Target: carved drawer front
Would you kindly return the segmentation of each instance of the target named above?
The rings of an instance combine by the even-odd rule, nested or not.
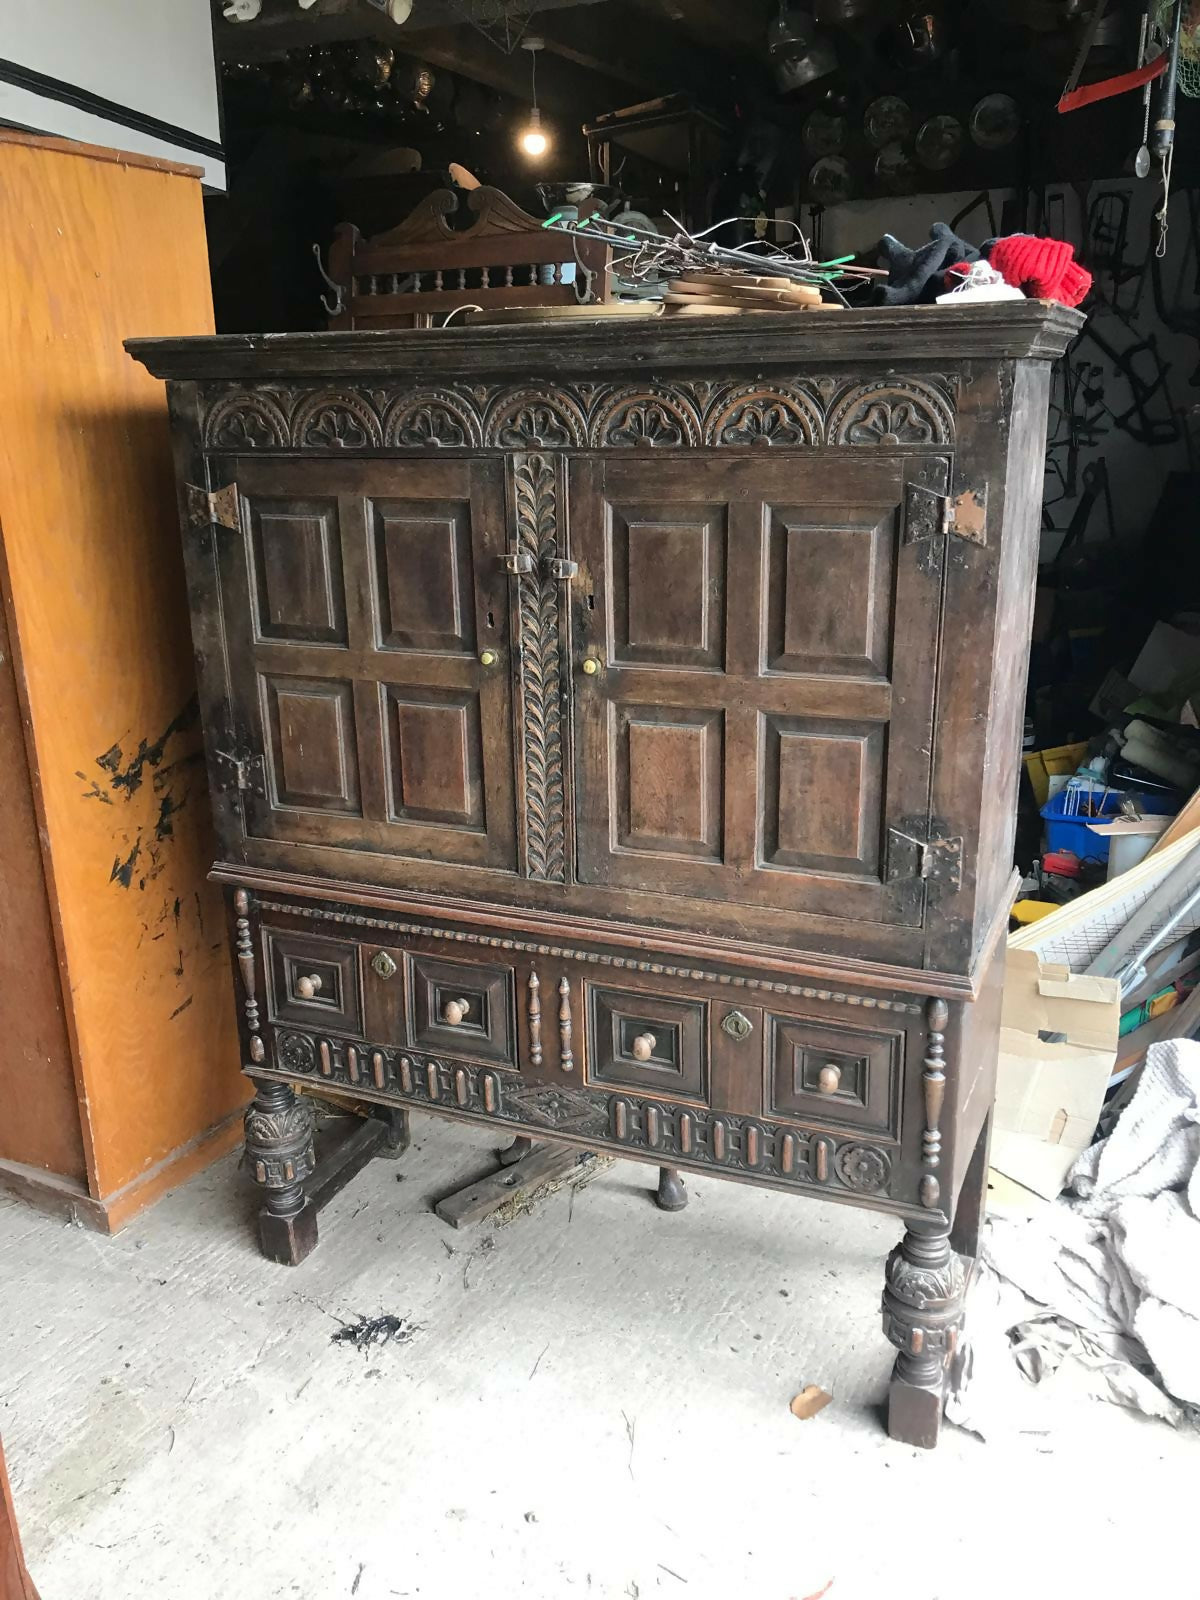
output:
[[[295,932],[266,929],[269,1008],[272,1020],[298,1023],[308,1027],[357,1035],[362,1034],[362,1009],[357,946],[351,942]]]
[[[440,960],[420,954],[408,957],[410,1043],[417,1049],[489,1060],[515,1066],[514,975],[510,967]]]
[[[586,1025],[586,1082],[602,1088],[627,1087],[666,1098],[708,1104],[710,1094],[707,1030],[707,1002],[674,999],[634,990],[622,990],[588,983],[585,987]]]
[[[766,1115],[870,1132],[891,1139],[899,1139],[904,1047],[904,1033],[868,1031],[815,1019],[767,1011],[764,1104]]]

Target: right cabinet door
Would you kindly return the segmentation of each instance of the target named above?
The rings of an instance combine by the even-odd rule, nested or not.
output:
[[[917,836],[927,818],[944,539],[928,526],[929,488],[943,486],[947,465],[943,458],[818,456],[763,460],[714,451],[670,459],[582,457],[572,461],[569,491],[572,549],[580,564],[574,584],[577,868],[581,882],[883,923],[921,924],[925,897],[912,879],[888,881],[888,831]]]

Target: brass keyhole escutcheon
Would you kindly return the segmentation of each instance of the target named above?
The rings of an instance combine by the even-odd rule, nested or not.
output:
[[[497,656],[496,652],[490,649],[485,649],[479,652],[479,661],[486,669],[491,667],[497,662]]]
[[[296,981],[296,992],[299,998],[306,1000],[312,1000],[320,991],[322,987],[322,978],[317,974],[300,976]]]
[[[837,1092],[840,1085],[841,1069],[836,1063],[829,1062],[824,1065],[818,1074],[818,1087],[821,1094],[831,1095]]]
[[[632,1054],[636,1060],[644,1062],[651,1058],[656,1044],[656,1036],[648,1032],[635,1037],[631,1045]]]
[[[753,1024],[744,1014],[737,1010],[733,1010],[728,1013],[722,1021],[721,1027],[731,1038],[740,1041],[748,1037],[753,1031]]]
[[[450,1026],[458,1026],[467,1018],[470,1008],[469,1001],[465,998],[447,1000],[443,1008],[443,1020]]]
[[[371,961],[371,967],[378,977],[385,980],[392,978],[398,970],[396,963],[386,951],[379,950]]]
[[[582,663],[582,670],[585,675],[592,677],[598,675],[601,669],[601,664],[597,658],[589,656],[584,659]]]

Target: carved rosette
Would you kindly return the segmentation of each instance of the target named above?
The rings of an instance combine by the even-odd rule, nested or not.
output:
[[[209,411],[205,431],[205,447],[212,450],[252,451],[256,449],[286,448],[290,440],[290,431],[285,411],[274,399],[259,391],[233,395],[218,401]]]
[[[555,464],[540,454],[517,456],[513,466],[513,489],[519,551],[532,557],[533,570],[521,575],[518,584],[519,683],[525,803],[523,823],[526,874],[532,878],[560,882],[565,878],[565,810],[562,735],[562,704],[563,694],[558,581],[548,573],[548,562],[558,554],[559,526]]]
[[[940,1382],[940,1373],[956,1349],[963,1318],[964,1269],[961,1259],[951,1250],[947,1232],[930,1233],[909,1231],[888,1257],[882,1306],[884,1336],[901,1352],[901,1374],[909,1382],[928,1387]]]
[[[293,443],[300,448],[333,451],[349,451],[382,446],[383,436],[379,416],[366,396],[350,391],[333,393],[315,393],[302,401],[292,421]]]
[[[705,444],[731,446],[743,445],[812,446],[821,441],[823,434],[823,416],[820,408],[808,394],[798,389],[782,393],[761,385],[751,385],[728,394],[710,410],[705,428]]]
[[[460,395],[443,390],[399,398],[388,410],[382,431],[386,447],[422,449],[478,448],[483,440],[476,408]]]
[[[595,448],[630,447],[675,448],[699,445],[702,435],[701,420],[688,393],[683,390],[676,392],[666,385],[655,389],[626,388],[609,395],[599,406],[591,424],[589,443]]]
[[[893,381],[881,384],[872,382],[855,384],[834,403],[827,420],[826,443],[833,445],[868,446],[942,446],[952,444],[954,435],[953,416],[947,399],[932,383],[914,379]]]
[[[382,389],[343,386],[334,391],[308,391],[296,405],[293,391],[260,389],[211,395],[205,429],[205,446],[212,450],[289,449],[324,454],[385,448],[401,450],[479,449],[532,450],[728,447],[764,445],[779,448],[938,448],[954,444],[954,381],[935,376],[864,379],[820,374],[800,379],[764,379],[753,382],[657,379],[635,384],[560,383],[534,388],[479,383]]]
[[[257,1184],[267,1189],[286,1189],[302,1183],[314,1170],[314,1113],[311,1101],[295,1095],[286,1085],[263,1083],[245,1115],[244,1126],[247,1158]]]
[[[871,1146],[863,1145],[846,1145],[839,1150],[835,1163],[838,1176],[846,1186],[863,1193],[874,1193],[885,1187],[890,1175],[890,1162],[883,1152]]]
[[[311,1039],[304,1035],[295,1033],[288,1033],[283,1035],[278,1044],[278,1058],[281,1069],[288,1072],[305,1073],[312,1071],[315,1065],[316,1058],[314,1046]]]
[[[503,449],[561,449],[584,446],[587,438],[587,428],[584,412],[578,402],[565,392],[522,389],[497,396],[489,405],[484,433],[490,442]]]

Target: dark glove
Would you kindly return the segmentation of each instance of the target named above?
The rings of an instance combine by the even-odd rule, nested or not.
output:
[[[930,229],[930,242],[912,250],[890,235],[885,235],[877,248],[881,263],[888,268],[888,281],[878,292],[878,303],[885,305],[901,305],[933,302],[937,294],[943,292],[945,274],[950,267],[961,262],[971,263],[980,259],[980,250],[956,236],[947,224],[938,221]]]

